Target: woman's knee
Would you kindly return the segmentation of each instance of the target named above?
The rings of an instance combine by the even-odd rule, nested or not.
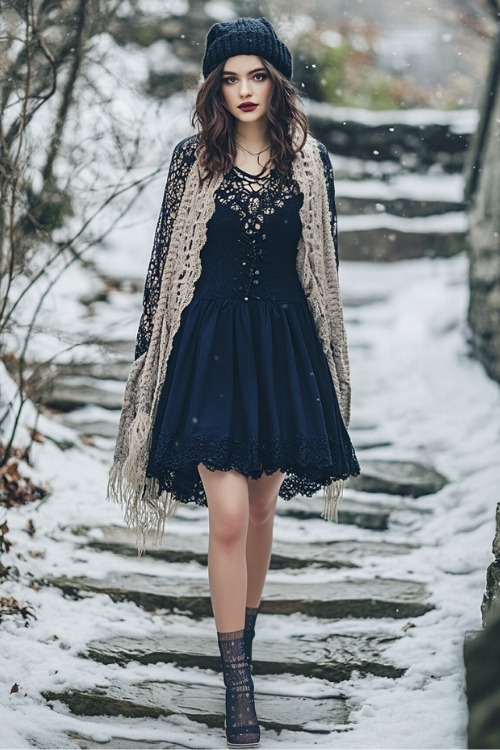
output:
[[[279,471],[271,475],[262,475],[258,480],[248,479],[250,522],[255,526],[263,526],[271,522],[274,517],[279,490],[285,476],[282,472]]]
[[[248,525],[248,501],[244,502],[237,498],[233,498],[231,503],[222,503],[214,510],[213,506],[211,510],[209,505],[209,532],[211,541],[215,541],[220,545],[229,547],[245,543]]]
[[[251,498],[249,505],[249,521],[255,526],[265,526],[274,518],[277,500],[277,493],[273,496]]]
[[[280,485],[284,476],[280,473],[269,477],[263,477],[258,480],[249,480],[249,506],[250,522],[254,525],[263,526],[269,523],[274,517]]]
[[[228,547],[245,543],[248,524],[248,489],[245,478],[236,472],[210,472],[204,467],[200,467],[200,474],[206,492],[209,515],[209,531],[211,540]]]

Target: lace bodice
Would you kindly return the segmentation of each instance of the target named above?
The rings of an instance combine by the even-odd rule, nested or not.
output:
[[[250,175],[234,166],[225,177],[216,194],[216,209],[208,225],[207,241],[201,253],[202,271],[195,290],[195,298],[235,298],[246,302],[265,299],[282,302],[305,301],[305,296],[296,271],[296,255],[302,228],[299,213],[304,198],[296,182],[290,178],[283,178],[274,170],[260,177]]]
[[[187,178],[196,161],[196,153],[198,141],[196,136],[183,140],[176,146],[172,158],[161,210],[156,229],[152,253],[145,282],[143,310],[136,341],[135,359],[139,358],[148,349],[153,328],[153,322],[160,294],[162,275],[175,221],[184,193]],[[269,182],[268,196],[259,195],[248,201],[248,221],[250,226],[256,216],[269,216],[268,198],[274,200],[274,210],[282,208],[286,211],[289,198],[294,197],[298,200],[297,187],[282,185],[283,193],[280,199],[276,196],[278,175],[272,173]],[[337,235],[337,220],[335,204],[335,196],[332,166],[326,149],[322,144],[318,144],[327,190],[330,213],[331,231],[335,248],[337,266],[338,264]],[[226,212],[230,210],[231,197],[231,189],[224,188],[220,190],[216,203],[218,208],[225,205]],[[260,269],[257,264],[254,268],[259,274],[249,274],[247,280],[251,277],[253,288],[260,285]],[[236,215],[244,208],[236,205],[234,209]],[[245,267],[241,266],[239,271],[242,275]],[[229,188],[232,183],[225,180]],[[259,284],[253,284],[253,280],[258,280]],[[250,247],[246,250],[251,256]],[[269,236],[266,241],[270,247]],[[242,221],[240,212],[238,221]],[[248,266],[247,271],[251,270],[252,266]]]

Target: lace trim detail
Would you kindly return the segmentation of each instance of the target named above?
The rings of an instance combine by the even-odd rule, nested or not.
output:
[[[329,484],[359,474],[360,470],[353,446],[349,443],[342,452],[336,443],[325,438],[315,439],[298,436],[286,440],[276,437],[266,441],[253,440],[242,443],[230,438],[219,438],[211,439],[204,437],[177,439],[173,436],[162,435],[148,467],[148,476],[156,479],[159,484],[159,492],[168,491],[176,501],[184,503],[193,502],[201,506],[207,506],[206,498],[197,467],[200,462],[212,471],[228,471],[233,469],[247,477],[257,479],[264,474],[269,475],[281,470],[286,475],[279,493],[283,499],[288,500],[298,495],[310,497]]]
[[[136,341],[135,360],[148,349],[153,329],[154,317],[159,301],[163,271],[174,224],[181,202],[186,184],[187,177],[195,161],[197,140],[191,137],[180,142],[174,150],[171,162],[161,210],[156,229],[151,257],[145,282],[142,314]]]

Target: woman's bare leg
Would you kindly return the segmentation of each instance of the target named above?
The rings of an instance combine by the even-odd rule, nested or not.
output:
[[[273,535],[273,529],[276,504],[280,487],[285,475],[279,471],[270,476],[263,474],[258,480],[247,479],[249,498],[249,518],[246,542],[247,590],[246,607],[255,608],[259,606],[271,556]]]
[[[247,478],[235,471],[210,471],[201,463],[198,468],[207,498],[209,522],[208,572],[213,612],[217,631],[223,633],[244,630],[245,608],[247,593],[247,581],[246,546],[249,521],[249,493]]]

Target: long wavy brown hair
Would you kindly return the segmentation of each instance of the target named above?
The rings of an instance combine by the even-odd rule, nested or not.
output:
[[[226,62],[222,62],[209,74],[198,90],[193,112],[192,123],[199,131],[199,153],[200,165],[206,169],[208,178],[225,173],[234,165],[236,157],[236,147],[234,137],[235,119],[226,108],[222,92],[222,73]],[[281,175],[286,176],[295,158],[304,146],[307,136],[307,119],[302,109],[300,98],[292,83],[266,60],[261,60],[272,81],[272,86],[267,113],[269,123],[270,153],[269,160]]]

